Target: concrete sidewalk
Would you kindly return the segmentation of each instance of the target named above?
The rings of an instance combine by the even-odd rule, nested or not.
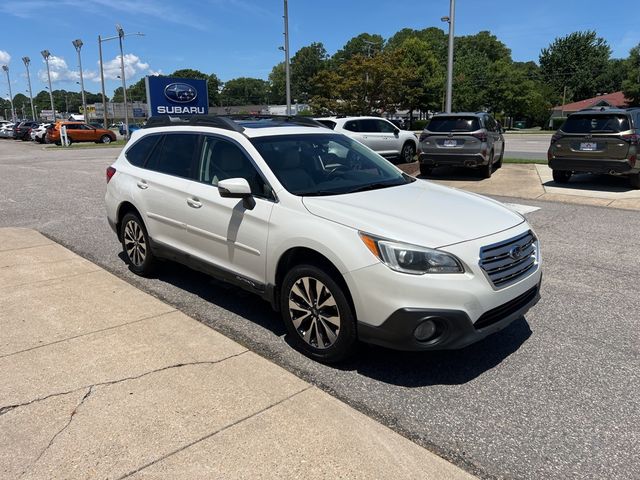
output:
[[[466,479],[474,477],[227,338],[85,260],[32,230],[0,228],[0,479],[27,478],[375,478]]]
[[[627,178],[602,175],[579,174],[573,176],[569,184],[559,185],[553,181],[551,169],[547,165],[537,164],[504,164],[502,168],[495,171],[490,179],[482,179],[472,170],[446,168],[438,168],[428,177],[419,177],[441,184],[482,194],[588,205],[633,210],[640,210],[640,191],[630,187]],[[419,163],[415,162],[399,166],[410,175],[419,175]]]

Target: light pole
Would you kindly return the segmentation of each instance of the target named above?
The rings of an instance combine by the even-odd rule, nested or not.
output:
[[[284,0],[284,36],[285,42],[284,46],[285,58],[285,69],[286,91],[286,113],[289,117],[291,114],[291,96],[290,73],[289,44],[288,21],[288,0]]]
[[[446,104],[445,109],[446,113],[451,113],[452,107],[453,71],[454,47],[455,8],[455,0],[450,0],[450,13],[448,17],[442,17],[441,20],[449,24],[448,41],[448,52],[447,75]]]
[[[14,107],[13,98],[11,90],[11,86],[9,74],[9,68],[7,65],[3,65],[2,68],[5,72],[7,77],[7,81],[9,86],[9,96],[11,107],[12,121],[15,122],[16,120],[16,115]]]
[[[107,124],[106,101],[103,64],[101,43],[119,38],[120,49],[121,69],[121,76],[123,87],[123,91],[125,115],[125,131],[126,139],[129,138],[127,101],[126,92],[126,85],[124,71],[124,60],[122,40],[125,37],[133,35],[140,36],[144,36],[144,34],[139,32],[125,34],[121,26],[118,24],[116,28],[118,35],[110,37],[102,38],[99,34],[98,39],[99,44],[100,68],[102,87],[102,92],[105,129]]]
[[[29,93],[31,108],[32,113],[32,117],[34,121],[36,120],[33,100],[31,83],[30,78],[30,73],[29,69],[30,59],[28,56],[26,56],[22,58],[22,59],[26,68],[27,74]]]
[[[88,124],[88,116],[83,78],[83,73],[81,59],[81,49],[84,43],[79,39],[75,39],[72,43],[76,50],[78,55],[79,68],[80,72],[80,82],[82,97],[83,111],[84,119]]]
[[[53,116],[53,122],[56,123],[56,115],[53,96],[52,89],[50,72],[49,63],[49,59],[51,55],[48,50],[44,50],[40,52],[46,63],[47,69],[48,81],[50,98],[51,108]]]

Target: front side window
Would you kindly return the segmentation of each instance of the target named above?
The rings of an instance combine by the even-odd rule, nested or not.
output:
[[[377,120],[378,130],[379,131],[385,133],[395,133],[396,129],[396,127],[392,124],[384,120]]]
[[[147,159],[160,138],[161,138],[161,135],[147,135],[138,141],[125,151],[125,156],[132,165],[139,167],[143,167]]]
[[[162,144],[154,151],[152,156],[147,162],[146,168],[170,175],[185,178],[191,178],[194,170],[193,166],[195,154],[199,141],[199,136],[196,134],[171,133],[173,134],[165,134]]]
[[[344,135],[336,134],[304,134],[253,138],[252,142],[279,181],[290,193],[300,196],[313,196],[336,195],[403,185],[416,180],[397,169],[386,160],[358,142]]]
[[[203,142],[198,165],[197,181],[217,186],[219,181],[232,178],[245,178],[249,184],[252,194],[259,197],[272,198],[271,189],[242,150],[236,144],[214,136],[205,136]]]

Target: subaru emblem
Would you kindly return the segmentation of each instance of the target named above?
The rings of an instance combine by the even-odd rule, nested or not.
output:
[[[188,103],[196,99],[197,95],[196,89],[192,86],[185,83],[173,83],[166,86],[164,90],[164,94],[167,99],[173,102],[178,103]]]
[[[520,246],[516,246],[511,249],[510,249],[508,253],[509,257],[515,260],[521,259],[523,251],[521,247]]]

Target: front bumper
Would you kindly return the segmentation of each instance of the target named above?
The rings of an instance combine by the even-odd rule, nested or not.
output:
[[[570,158],[559,158],[553,157],[548,161],[549,167],[553,170],[561,170],[582,173],[588,173],[603,174],[607,173],[628,174],[637,172],[640,167],[639,163],[632,167],[628,160],[610,159],[596,159],[590,160]]]
[[[526,312],[540,300],[540,283],[520,296],[483,314],[478,321],[474,324],[466,313],[460,310],[435,310],[411,308],[405,308],[397,310],[381,325],[376,327],[363,323],[358,323],[358,336],[363,342],[375,344],[394,349],[416,351],[455,349],[459,349],[481,340],[488,336],[506,327],[514,321],[524,316]],[[439,327],[439,333],[434,339],[424,342],[417,340],[414,333],[418,325],[427,320],[433,320]]]

